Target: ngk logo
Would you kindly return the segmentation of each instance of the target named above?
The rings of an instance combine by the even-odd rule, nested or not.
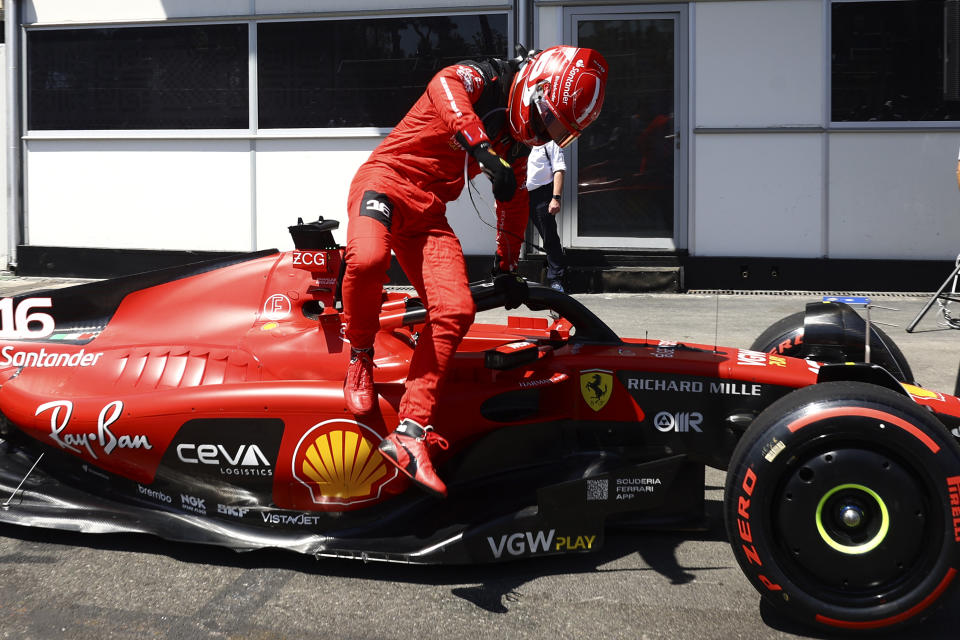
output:
[[[702,434],[702,430],[698,427],[702,422],[703,418],[702,414],[698,412],[684,412],[672,413],[663,411],[656,414],[654,418],[654,425],[657,430],[663,432],[685,432],[694,431]]]

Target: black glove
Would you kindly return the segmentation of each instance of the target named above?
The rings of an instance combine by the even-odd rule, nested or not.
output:
[[[511,272],[500,268],[503,261],[499,253],[494,254],[494,259],[490,274],[494,278],[503,274],[508,274]]]
[[[495,277],[493,285],[495,292],[502,293],[505,297],[504,307],[509,310],[517,308],[526,302],[529,297],[528,287],[526,282],[518,273],[505,273]]]
[[[501,202],[506,202],[513,198],[517,187],[516,180],[513,170],[509,163],[491,149],[489,143],[484,142],[470,149],[470,153],[479,163],[483,172],[488,176],[492,183],[494,197]]]

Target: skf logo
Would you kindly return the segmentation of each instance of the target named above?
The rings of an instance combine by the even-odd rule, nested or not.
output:
[[[582,395],[586,403],[595,411],[600,411],[607,403],[611,395],[613,386],[613,379],[612,372],[607,370],[594,369],[582,371],[580,375],[580,386]]]
[[[293,455],[292,470],[293,476],[309,490],[313,502],[317,504],[347,505],[365,502],[376,499],[384,485],[397,475],[396,469],[389,470],[382,457],[375,449],[381,438],[366,426],[351,421],[334,419],[320,423],[309,429],[299,442]]]
[[[702,422],[703,418],[702,414],[698,412],[684,412],[672,413],[663,411],[656,414],[654,418],[654,425],[657,430],[663,432],[685,432],[694,431],[702,434],[702,430],[698,427]]]
[[[960,543],[960,476],[947,477],[950,507],[950,518],[952,518],[953,529],[955,541]]]

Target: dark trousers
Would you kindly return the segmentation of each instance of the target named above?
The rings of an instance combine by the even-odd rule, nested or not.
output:
[[[566,260],[557,230],[556,216],[550,214],[548,210],[549,204],[552,198],[553,184],[549,183],[529,192],[531,218],[542,240],[547,256],[547,282],[563,281],[566,265]]]

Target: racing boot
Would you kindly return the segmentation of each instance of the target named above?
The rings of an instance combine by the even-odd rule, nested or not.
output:
[[[436,474],[429,456],[428,447],[435,444],[442,449],[448,449],[448,442],[429,426],[424,427],[412,419],[405,418],[396,429],[381,442],[378,449],[385,459],[394,465],[421,488],[438,497],[446,497],[447,493],[446,486]]]
[[[348,410],[355,415],[367,414],[373,411],[375,395],[373,380],[373,348],[361,349],[351,348],[351,356],[344,383],[344,398]]]

